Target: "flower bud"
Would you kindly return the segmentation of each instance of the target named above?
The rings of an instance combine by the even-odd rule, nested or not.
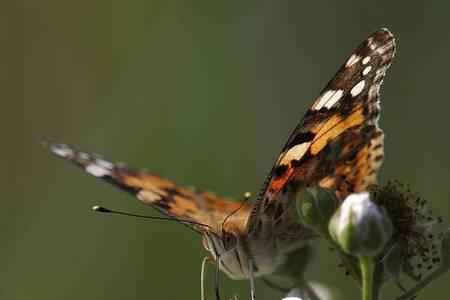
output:
[[[331,289],[323,283],[317,282],[304,282],[302,286],[297,287],[293,289],[287,294],[285,298],[281,299],[282,300],[314,299],[329,300],[338,299],[333,295],[337,295],[337,291]]]
[[[447,269],[450,269],[450,228],[447,228],[444,232],[441,239],[441,254],[443,262],[443,266]]]
[[[329,225],[329,231],[332,237],[341,247],[346,253],[361,256],[374,256],[380,253],[391,237],[393,231],[392,224],[384,209],[379,207],[370,200],[369,193],[351,194],[346,198],[341,206],[336,212],[332,218]]]
[[[307,227],[317,230],[322,233],[328,233],[328,224],[337,207],[338,200],[334,193],[320,186],[304,188],[299,194],[297,200],[296,211],[302,223]]]

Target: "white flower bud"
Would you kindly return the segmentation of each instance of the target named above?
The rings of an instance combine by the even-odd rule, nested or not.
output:
[[[285,298],[281,299],[282,300],[315,299],[328,300],[332,300],[337,298],[332,295],[337,291],[331,291],[329,287],[319,282],[305,282],[306,285],[301,286],[293,289],[287,294]]]
[[[392,224],[384,209],[379,207],[370,200],[369,193],[361,193],[348,196],[332,218],[329,225],[329,230],[332,237],[342,248],[346,253],[357,255],[365,255],[374,256],[380,253],[392,235]]]

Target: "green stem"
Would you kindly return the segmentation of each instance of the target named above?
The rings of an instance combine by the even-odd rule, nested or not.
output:
[[[397,300],[406,300],[417,294],[418,292],[424,288],[430,283],[442,275],[447,271],[449,270],[449,269],[442,265],[441,266],[422,280],[415,286],[406,292],[399,296],[394,299]]]
[[[362,256],[359,257],[359,258],[362,275],[362,296],[363,300],[372,300],[373,298],[373,283],[374,263],[372,257]]]

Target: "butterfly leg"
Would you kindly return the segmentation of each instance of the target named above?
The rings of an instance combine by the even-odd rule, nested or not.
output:
[[[220,268],[219,270],[220,262],[220,257],[217,257],[216,259],[216,263],[215,280],[215,290],[216,300],[220,300],[220,291],[219,282]]]
[[[202,262],[201,269],[201,279],[200,277],[201,283],[201,300],[205,300],[205,283],[206,265],[209,263],[214,263],[214,259],[212,257],[207,256],[205,256]]]
[[[205,284],[206,264],[209,263],[215,263],[216,267],[215,274],[215,290],[216,300],[220,300],[219,278],[220,270],[219,268],[220,264],[220,257],[215,260],[211,257],[208,257],[208,256],[203,259],[201,267],[201,300],[205,300]]]
[[[251,259],[250,258],[248,262],[250,274],[250,284],[251,300],[255,300],[255,290],[254,277],[253,260]]]

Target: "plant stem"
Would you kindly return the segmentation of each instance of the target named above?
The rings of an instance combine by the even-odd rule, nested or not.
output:
[[[359,257],[359,258],[362,275],[362,299],[365,300],[372,300],[373,298],[373,281],[374,263],[372,257],[362,256]]]
[[[441,266],[422,280],[415,286],[406,292],[399,296],[394,299],[397,300],[406,300],[410,298],[416,294],[430,283],[442,275],[447,271],[450,270],[443,265],[441,265]]]

